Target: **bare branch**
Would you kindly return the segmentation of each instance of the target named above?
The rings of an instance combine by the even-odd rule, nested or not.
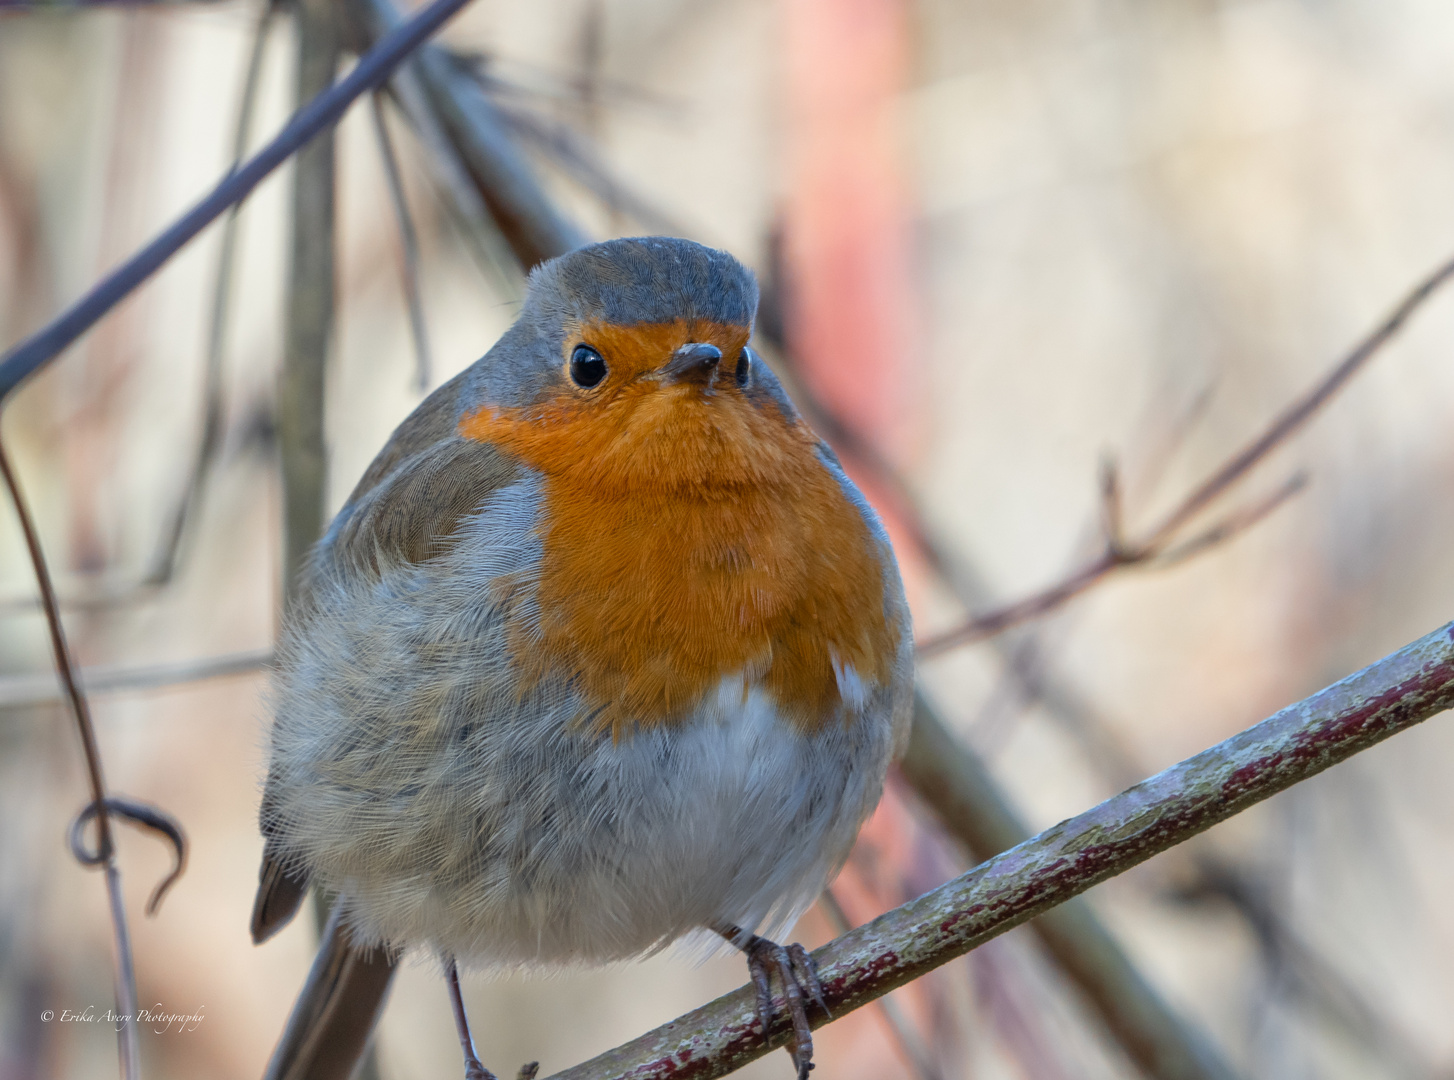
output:
[[[403,255],[403,284],[416,357],[415,384],[420,393],[427,391],[432,381],[430,349],[419,281],[419,245],[397,158],[384,114],[380,92],[376,90],[371,96],[371,116],[399,229]]]
[[[203,418],[201,432],[186,484],[162,533],[162,542],[141,587],[168,584],[176,570],[178,554],[186,525],[201,500],[206,479],[222,443],[224,403],[223,396],[223,363],[237,253],[241,203],[234,203],[227,214],[216,265],[203,385]],[[229,172],[237,170],[245,156],[261,83],[262,62],[276,6],[268,0],[256,24],[238,110]]]
[[[335,297],[335,141],[330,128],[299,150],[293,173],[292,210],[283,358],[278,373],[276,416],[282,479],[283,525],[282,580],[285,603],[291,601],[307,555],[324,530],[326,507],[325,371],[333,334]],[[301,0],[293,8],[297,25],[297,71],[295,94],[305,102],[332,85],[342,50],[330,0]]]
[[[832,942],[815,953],[831,1014],[839,1017],[1258,802],[1454,705],[1454,624],[1449,624],[1253,727],[1044,832],[921,897]],[[558,1074],[553,1080],[701,1080],[721,1076],[786,1043],[791,1031],[781,1019],[764,1040],[756,1018],[752,988],[743,987],[623,1046]]]
[[[1158,568],[1167,567],[1186,560],[1251,528],[1308,486],[1311,476],[1305,471],[1300,471],[1292,476],[1279,488],[1259,502],[1235,512],[1198,535],[1145,561]]]
[[[268,174],[323,129],[335,123],[354,99],[381,84],[404,58],[469,1],[435,0],[412,17],[393,26],[347,75],[296,113],[278,136],[240,168],[229,173],[207,196],[44,328],[6,353],[0,361],[0,400],[89,329],[117,303],[146,280],[209,223],[247,196]]]
[[[1100,479],[1101,489],[1101,521],[1103,537],[1107,550],[1111,552],[1124,553],[1122,497],[1119,469],[1115,458],[1108,453],[1102,458]]]
[[[190,660],[138,666],[110,665],[79,668],[74,675],[85,694],[91,696],[122,691],[150,690],[233,675],[247,674],[264,669],[272,662],[271,650],[258,650]],[[65,691],[54,673],[0,677],[0,710],[54,703],[64,700]]]
[[[1140,540],[1130,543],[1109,540],[1104,552],[1061,582],[1034,595],[972,619],[955,629],[920,642],[916,650],[920,658],[932,657],[959,646],[984,639],[1017,624],[1048,613],[1119,569],[1156,562],[1174,552],[1174,562],[1230,538],[1268,514],[1303,486],[1301,479],[1284,487],[1277,496],[1253,511],[1235,515],[1219,526],[1177,549],[1171,547],[1178,531],[1209,506],[1308,421],[1335,393],[1391,340],[1418,309],[1454,275],[1454,259],[1449,260],[1413,288],[1378,326],[1353,348],[1320,382],[1276,417],[1267,429],[1194,489]],[[1103,504],[1109,506],[1110,492],[1103,495]]]
[[[919,1080],[942,1080],[941,1072],[934,1062],[929,1047],[899,1005],[892,997],[886,995],[875,1002],[884,1018],[906,1062]],[[839,937],[854,928],[830,886],[819,896],[817,904]]]
[[[1080,989],[1110,1034],[1147,1076],[1180,1080],[1223,1080],[1237,1075],[1212,1044],[1176,1014],[1133,964],[1088,904],[1075,898],[1042,914],[1028,924],[1067,977]],[[974,858],[985,860],[1017,846],[1031,836],[980,759],[953,736],[921,693],[917,696],[909,745],[899,766],[904,777],[950,832],[967,846]]]
[[[1314,387],[1280,414],[1266,430],[1185,498],[1147,538],[1145,545],[1159,547],[1176,531],[1205,508],[1299,429],[1402,329],[1407,320],[1454,275],[1454,258],[1439,267],[1411,290],[1379,325],[1361,341]]]
[[[124,1018],[117,1027],[119,1052],[124,1080],[136,1080],[140,1077],[134,964],[123,902],[99,749],[87,701],[79,686],[60,619],[58,605],[42,547],[27,504],[3,446],[0,441],[0,471],[16,510],[43,603],[56,666],[80,734],[92,799],[91,804],[97,824],[97,847],[95,863],[104,867],[117,963],[116,993],[118,1013]]]
[[[495,223],[525,269],[583,244],[587,237],[555,207],[514,145],[501,117],[467,66],[437,47],[422,47],[410,67],[422,84],[434,112],[478,190]],[[356,37],[371,42],[391,33],[401,17],[391,0],[349,0],[347,7]]]

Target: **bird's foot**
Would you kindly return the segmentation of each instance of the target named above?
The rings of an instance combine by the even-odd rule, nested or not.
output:
[[[472,1053],[465,1058],[465,1080],[498,1080]]]
[[[806,1080],[813,1065],[812,1031],[807,1014],[807,1002],[812,1000],[825,1014],[829,1013],[815,963],[805,949],[797,943],[784,946],[732,926],[724,926],[713,928],[746,954],[749,972],[757,994],[756,1008],[764,1040],[768,1039],[774,1015],[770,978],[772,972],[776,972],[783,985],[785,1007],[792,1024],[793,1036],[790,1052],[795,1064],[798,1080]]]

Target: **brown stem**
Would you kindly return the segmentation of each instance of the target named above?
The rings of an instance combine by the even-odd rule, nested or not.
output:
[[[323,532],[325,512],[326,460],[324,409],[326,359],[333,331],[335,292],[334,238],[335,194],[334,132],[331,127],[299,151],[295,165],[292,207],[292,235],[284,357],[279,375],[277,418],[283,489],[283,590],[290,601],[309,550]],[[342,49],[328,0],[303,0],[295,6],[298,29],[297,101],[304,104],[331,87]]]
[[[1178,531],[1209,506],[1309,420],[1323,406],[1402,329],[1406,322],[1440,287],[1454,277],[1454,259],[1449,260],[1416,285],[1384,319],[1305,395],[1288,406],[1261,434],[1196,487],[1137,543],[1108,542],[1107,551],[1060,583],[1029,597],[968,621],[958,628],[920,642],[917,651],[920,658],[928,658],[959,646],[984,639],[1020,623],[1048,613],[1120,568],[1149,563],[1166,554]],[[1262,507],[1232,515],[1228,522],[1181,547],[1178,558],[1224,541],[1263,517],[1293,493],[1290,489]],[[1113,487],[1104,489],[1103,505],[1120,513]]]
[[[22,530],[42,600],[57,671],[74,716],[82,743],[97,829],[97,864],[104,866],[117,960],[117,1011],[126,1018],[118,1028],[119,1049],[124,1080],[133,1080],[139,1075],[137,1039],[134,965],[115,859],[115,849],[98,744],[87,701],[79,685],[60,618],[57,600],[37,531],[7,454],[0,440],[0,471],[12,500]]]

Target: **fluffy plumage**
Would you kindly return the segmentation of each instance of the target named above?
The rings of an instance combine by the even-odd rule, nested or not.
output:
[[[683,241],[654,238],[594,244],[537,270],[519,321],[483,359],[424,403],[389,441],[315,551],[300,600],[288,614],[275,686],[272,756],[262,813],[267,847],[254,934],[262,938],[288,917],[306,880],[336,889],[353,939],[396,947],[421,945],[488,964],[597,962],[643,954],[704,926],[778,929],[794,919],[832,877],[879,797],[889,760],[908,727],[912,634],[892,551],[871,510],[759,361],[732,373],[750,334],[757,286],[732,256]],[[568,376],[570,352],[583,341],[600,351],[609,372],[598,387],[577,387]],[[712,343],[725,359],[683,378],[664,372],[679,347]]]

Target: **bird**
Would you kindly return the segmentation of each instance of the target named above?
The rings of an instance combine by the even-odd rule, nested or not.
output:
[[[813,432],[751,343],[759,294],[754,274],[731,254],[676,237],[634,237],[585,245],[534,268],[516,321],[481,358],[428,396],[389,438],[309,556],[282,621],[271,692],[272,723],[260,813],[264,850],[250,932],[259,944],[290,921],[311,887],[335,897],[315,962],[268,1067],[271,1080],[346,1077],[363,1054],[397,964],[408,949],[430,949],[444,967],[468,1080],[490,1077],[469,1035],[456,966],[560,968],[638,958],[680,941],[728,943],[745,953],[764,1041],[775,1018],[772,976],[781,982],[798,1080],[813,1067],[809,1006],[827,1010],[811,956],[774,940],[814,901],[843,864],[908,736],[914,656],[909,611],[889,535],[830,447]]]

